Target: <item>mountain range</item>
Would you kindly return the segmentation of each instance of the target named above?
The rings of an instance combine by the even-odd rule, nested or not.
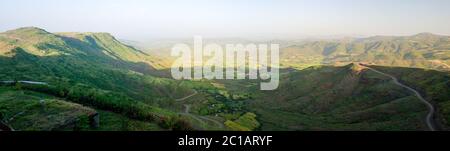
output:
[[[387,66],[414,67],[421,68],[427,68],[450,71],[450,37],[448,36],[435,35],[430,33],[421,33],[410,36],[379,36],[364,38],[352,38],[333,40],[307,41],[287,46],[281,52],[282,63],[286,66],[301,67],[297,65],[314,64],[337,64],[341,65],[353,62],[365,62],[369,64],[373,64]]]

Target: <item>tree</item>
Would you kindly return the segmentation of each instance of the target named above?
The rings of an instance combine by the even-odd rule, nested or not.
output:
[[[16,81],[14,82],[15,84],[14,88],[17,90],[21,90],[22,88],[22,84],[19,82]]]

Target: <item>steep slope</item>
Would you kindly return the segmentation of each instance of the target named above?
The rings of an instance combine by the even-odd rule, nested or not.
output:
[[[151,56],[137,50],[132,47],[122,44],[109,34],[105,33],[66,33],[54,34],[35,27],[27,27],[0,33],[0,81],[9,81],[22,80],[47,82],[50,88],[32,88],[38,91],[61,97],[72,97],[73,101],[95,106],[101,106],[102,109],[136,118],[156,116],[161,123],[171,122],[176,113],[161,108],[166,108],[165,104],[169,104],[174,101],[193,92],[190,82],[173,80],[159,77],[163,73],[156,69],[151,62]]]
[[[150,65],[150,69],[148,69],[147,73],[157,72],[153,69],[161,69],[164,67],[159,64],[160,58],[155,57],[147,54],[130,46],[124,44],[119,41],[114,37],[108,33],[55,33],[58,35],[62,36],[67,40],[73,43],[76,45],[77,42],[73,40],[79,40],[83,42],[96,49],[101,49],[103,53],[113,58],[113,59],[125,61],[135,63],[144,63]],[[145,69],[141,69],[141,70],[145,72]],[[69,39],[73,37],[72,41]]]
[[[146,74],[155,74],[156,70],[154,69],[159,67],[152,56],[144,53],[130,46],[125,45],[116,40],[113,36],[107,33],[58,33],[56,34],[50,33],[42,29],[34,27],[27,27],[0,33],[0,42],[1,56],[11,56],[15,53],[14,50],[19,48],[30,54],[43,57],[54,56],[66,56],[70,55],[76,57],[84,57],[82,59],[87,57],[96,59],[88,60],[89,61],[97,61],[94,63],[102,63],[107,66],[112,66],[109,64],[114,63],[114,67],[127,68],[132,68]]]
[[[439,121],[435,124],[442,124],[438,126],[442,129],[450,129],[450,72],[442,72],[433,70],[429,70],[412,68],[397,68],[378,66],[373,66],[371,67],[381,71],[392,75],[398,78],[404,84],[417,90],[424,96],[426,100],[430,101],[434,105],[437,110],[437,114],[433,116]]]
[[[28,27],[9,31],[0,34],[1,50],[0,61],[2,68],[0,68],[0,80],[24,80],[45,81],[50,83],[55,82],[68,81],[74,83],[81,83],[86,84],[103,89],[124,92],[136,98],[142,99],[155,97],[170,98],[175,98],[188,94],[192,91],[183,92],[182,88],[178,89],[181,94],[173,94],[172,89],[179,83],[168,79],[153,77],[164,74],[156,69],[151,62],[151,56],[133,48],[122,44],[109,34],[105,33],[71,33],[53,34],[41,29],[33,27]]]
[[[324,66],[317,66],[283,75],[279,89],[275,91],[261,94],[255,98],[250,107],[259,117],[263,130],[371,130],[427,130],[424,120],[427,109],[425,105],[407,90],[395,84],[390,78],[366,69],[355,64],[340,67]]]

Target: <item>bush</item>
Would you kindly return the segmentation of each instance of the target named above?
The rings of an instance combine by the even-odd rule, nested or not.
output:
[[[170,116],[168,117],[162,117],[161,119],[160,126],[164,128],[169,129],[176,131],[190,131],[194,130],[194,129],[190,123],[185,119],[178,116]]]
[[[253,113],[248,112],[243,115],[236,120],[235,121],[231,121],[229,120],[225,122],[225,125],[231,129],[231,130],[242,131],[249,131],[254,130],[260,126],[259,122],[256,119],[256,115]]]
[[[134,119],[145,120],[151,121],[158,117],[152,113],[153,107],[143,103],[134,100],[124,95],[116,93],[110,92],[88,87],[83,85],[76,85],[68,89],[66,88],[50,86],[42,85],[28,85],[24,84],[21,89],[24,89],[39,92],[55,96],[67,99],[67,100],[85,105],[94,107],[99,109],[106,110],[117,113],[122,114]]]
[[[228,128],[229,128],[234,131],[251,131],[250,129],[239,124],[235,122],[228,120],[224,123]]]
[[[96,108],[122,114],[130,118],[140,120],[149,121],[153,121],[157,122],[160,126],[167,129],[176,130],[193,130],[192,125],[186,120],[181,118],[176,115],[161,115],[155,114],[155,108],[146,104],[132,99],[122,94],[101,90],[90,87],[85,85],[77,84],[71,87],[58,86],[42,85],[36,85],[22,84],[20,88],[27,90],[39,92],[63,98],[73,102],[78,103],[89,106],[92,106]]]

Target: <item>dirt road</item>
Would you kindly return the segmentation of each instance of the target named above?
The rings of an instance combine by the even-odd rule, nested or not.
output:
[[[367,66],[362,64],[359,64],[370,70],[383,75],[389,77],[393,80],[395,84],[399,86],[407,89],[415,94],[417,98],[423,102],[427,107],[429,111],[428,112],[425,119],[426,123],[427,126],[430,131],[434,131],[436,130],[435,128],[433,116],[435,113],[435,109],[433,105],[422,97],[420,93],[414,89],[399,82],[397,78],[389,74],[385,73],[382,72]]]

